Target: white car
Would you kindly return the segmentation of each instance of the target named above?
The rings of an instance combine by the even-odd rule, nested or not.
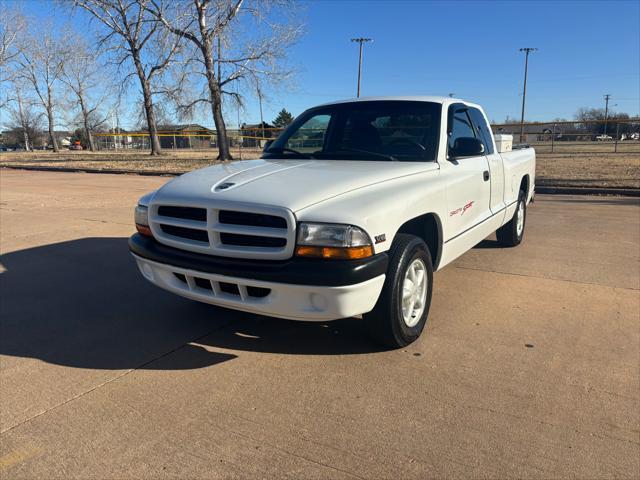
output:
[[[128,242],[142,275],[157,286],[190,299],[248,312],[295,320],[326,321],[362,314],[373,333],[388,346],[401,347],[417,339],[426,324],[432,294],[433,274],[497,230],[498,241],[507,246],[519,245],[524,235],[527,206],[534,195],[535,153],[531,147],[511,151],[511,136],[501,136],[496,143],[480,105],[446,97],[382,97],[335,102],[306,110],[265,150],[261,159],[218,164],[182,175],[141,199],[134,214],[138,232]]]
[[[608,141],[612,140],[612,137],[608,135],[602,134],[603,135],[596,136],[596,140],[599,141]]]

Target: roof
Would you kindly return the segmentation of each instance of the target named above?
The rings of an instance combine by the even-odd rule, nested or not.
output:
[[[261,122],[263,123],[253,124],[243,124],[241,125],[241,129],[259,129],[264,127],[265,128],[273,128],[275,127],[267,122]]]
[[[347,99],[323,104],[321,106],[345,103],[372,101],[416,101],[436,103],[442,104],[448,102],[461,102],[470,103],[460,99],[442,96],[378,96],[376,97],[364,97]]]
[[[199,124],[164,124],[157,126],[158,131],[176,131],[174,132],[183,131],[190,131],[194,130],[201,131],[213,131]]]

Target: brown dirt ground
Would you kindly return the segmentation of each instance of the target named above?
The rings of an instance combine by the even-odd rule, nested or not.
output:
[[[619,153],[613,153],[613,144],[574,145],[574,152],[566,152],[568,145],[563,145],[551,154],[547,146],[537,146],[537,183],[541,185],[625,188],[640,188],[640,145],[635,144],[620,144]],[[88,152],[64,151],[57,154],[48,151],[38,152],[5,152],[0,155],[0,166],[16,166],[85,168],[107,170],[124,170],[181,173],[216,163],[217,150],[190,150],[186,151],[166,151],[161,157],[150,157],[146,151],[135,151],[119,152],[107,151],[92,153]],[[256,158],[261,154],[259,149],[243,149],[242,154],[236,149],[232,152],[235,158]]]

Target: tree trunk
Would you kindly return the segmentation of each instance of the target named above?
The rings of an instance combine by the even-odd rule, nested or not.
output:
[[[48,125],[48,131],[51,143],[53,147],[54,152],[58,153],[60,151],[57,139],[55,135],[54,128],[54,122],[53,109],[50,104],[47,109]]]
[[[28,133],[27,128],[26,129],[23,125],[23,134],[25,146],[25,151],[31,151],[32,149],[30,145],[30,142]]]
[[[89,148],[91,152],[95,152],[95,146],[94,141],[88,122],[88,116],[85,111],[85,113],[83,113],[84,117],[84,125],[85,135],[87,136],[89,144]]]
[[[151,155],[161,155],[161,148],[158,136],[154,109],[151,90],[150,83],[144,72],[141,61],[139,56],[139,52],[136,51],[132,53],[133,58],[141,85],[143,94],[144,106],[147,122],[150,141]]]
[[[216,130],[216,137],[219,151],[218,160],[225,161],[234,159],[231,156],[225,123],[222,112],[222,93],[217,79],[215,73],[214,65],[212,57],[211,45],[208,43],[204,45],[203,52],[204,56],[213,118]]]
[[[161,148],[158,135],[154,110],[149,87],[147,83],[143,91],[147,90],[144,94],[144,100],[145,112],[147,120],[150,140],[151,155],[161,155]]]
[[[218,160],[224,161],[233,159],[233,158],[230,152],[229,143],[227,135],[226,127],[222,112],[221,97],[219,90],[217,90],[212,96],[212,109],[213,117],[216,129],[218,147],[219,151]],[[213,99],[217,97],[217,100]]]
[[[55,129],[54,118],[53,106],[52,97],[51,86],[47,84],[47,102],[46,109],[48,121],[48,129],[51,143],[53,147],[54,152],[58,153],[60,151],[57,139],[55,136],[54,127]]]
[[[17,96],[19,112],[21,126],[22,126],[25,149],[27,152],[31,150],[30,141],[27,126],[24,115],[21,96],[18,90]]]
[[[89,126],[89,114],[86,109],[82,95],[79,95],[79,100],[82,112],[83,118],[83,122],[85,134],[87,137],[89,144],[89,148],[91,152],[95,152],[95,146],[94,142]]]

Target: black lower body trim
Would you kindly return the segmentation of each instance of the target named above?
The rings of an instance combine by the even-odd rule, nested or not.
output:
[[[297,257],[280,261],[250,260],[221,257],[195,253],[178,249],[161,244],[154,239],[135,233],[129,240],[129,248],[132,253],[143,258],[159,263],[202,272],[242,278],[282,283],[322,286],[335,286],[352,285],[366,281],[386,273],[388,261],[387,253],[381,253],[365,259],[353,260],[337,260],[309,259]]]

